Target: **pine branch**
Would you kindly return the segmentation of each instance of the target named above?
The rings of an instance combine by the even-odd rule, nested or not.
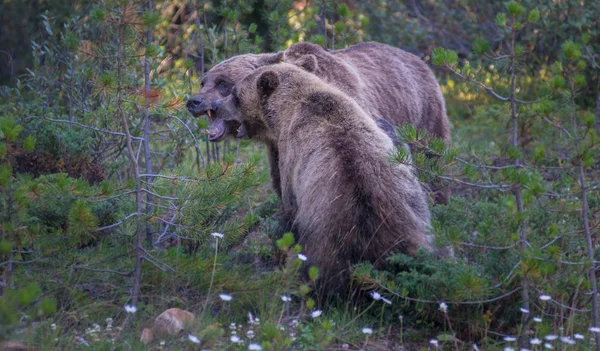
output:
[[[54,119],[46,117],[36,116],[30,116],[24,119],[41,119],[53,122],[63,123],[80,126],[80,127],[97,131],[106,134],[124,137],[126,137],[126,133],[119,132],[98,128],[91,126],[87,125],[74,121],[59,119]],[[137,140],[142,140],[142,138],[131,136],[132,139]]]

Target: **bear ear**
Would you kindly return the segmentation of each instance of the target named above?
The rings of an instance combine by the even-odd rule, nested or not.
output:
[[[264,54],[259,56],[261,56],[260,63],[259,67],[262,66],[270,65],[279,63],[283,61],[284,53],[285,52],[281,51],[276,53],[270,54]]]
[[[259,94],[262,98],[267,98],[276,90],[279,85],[279,77],[276,72],[268,70],[260,75],[257,81],[257,87]]]
[[[302,56],[294,63],[294,64],[302,68],[311,73],[313,73],[317,70],[318,66],[317,59],[315,55],[311,54],[307,54]]]

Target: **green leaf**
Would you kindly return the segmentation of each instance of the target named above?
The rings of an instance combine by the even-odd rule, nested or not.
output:
[[[105,71],[98,76],[96,80],[96,84],[101,88],[106,89],[111,89],[116,86],[116,82],[113,76],[110,72]]]
[[[23,143],[23,147],[25,151],[30,152],[35,148],[36,140],[34,136],[29,136],[25,138]]]
[[[515,1],[511,1],[506,4],[506,9],[508,13],[512,16],[516,17],[521,15],[525,12],[525,8],[521,5]]]
[[[67,223],[67,233],[75,238],[73,239],[79,243],[87,243],[96,237],[97,233],[98,220],[90,208],[83,199],[78,199],[69,212]]]
[[[339,16],[343,17],[347,17],[351,16],[351,12],[347,5],[342,3],[343,4],[339,5],[337,11]]]
[[[278,248],[284,251],[286,251],[294,244],[295,240],[293,234],[294,233],[289,232],[284,234],[282,238],[276,241],[277,245]]]
[[[319,271],[318,267],[314,266],[310,266],[308,274],[311,281],[315,281],[318,277],[319,275]]]
[[[310,41],[315,44],[323,46],[325,42],[325,39],[323,35],[315,35],[311,37]]]
[[[162,20],[161,15],[159,12],[150,11],[146,11],[141,17],[141,24],[147,27],[153,27],[159,24],[160,24],[161,20]]]
[[[556,76],[552,79],[551,83],[551,87],[554,89],[560,89],[564,87],[565,85],[565,79],[561,76]]]
[[[587,112],[582,116],[583,122],[587,128],[593,128],[595,120],[595,118],[594,114],[590,112]]]
[[[34,302],[38,297],[40,295],[41,291],[40,287],[35,283],[30,283],[25,287],[19,290],[18,298],[19,302],[22,306],[27,306]]]
[[[583,74],[579,74],[574,77],[575,84],[577,87],[581,87],[585,85],[586,79],[584,75]]]
[[[540,18],[540,14],[539,10],[535,9],[533,10],[531,10],[528,16],[528,22],[532,23],[536,23],[539,19]]]
[[[8,186],[10,182],[12,175],[12,168],[6,164],[2,164],[1,166],[0,164],[0,186]]]
[[[4,255],[9,253],[12,248],[12,243],[7,240],[3,239],[1,240],[0,241],[0,255]]]
[[[39,314],[42,315],[48,315],[56,313],[57,309],[57,303],[56,299],[49,297],[45,297],[40,301],[39,306]]]
[[[563,70],[562,63],[559,61],[557,61],[553,63],[551,67],[552,72],[556,74],[562,74]]]
[[[518,55],[522,54],[524,52],[524,48],[521,44],[517,44],[515,47],[515,54]]]
[[[79,40],[78,39],[73,33],[69,32],[62,36],[61,40],[64,46],[69,50],[73,51],[77,49],[79,44]]]
[[[582,41],[584,44],[588,44],[590,40],[590,35],[589,33],[586,33],[582,34]]]
[[[478,38],[474,40],[473,47],[473,53],[477,55],[482,55],[486,53],[490,49],[490,45],[488,41],[484,39],[480,38]]]
[[[441,66],[445,64],[447,60],[447,56],[446,51],[447,50],[442,47],[438,47],[432,50],[432,63],[437,66]]]
[[[495,19],[496,25],[501,26],[499,27],[504,27],[506,24],[506,14],[504,13],[499,13],[496,17]]]
[[[535,147],[534,154],[534,160],[538,161],[544,158],[546,149],[543,145],[539,145]]]
[[[159,48],[154,44],[150,44],[145,47],[145,55],[149,57],[153,57],[157,55],[159,52]]]
[[[93,9],[90,13],[90,18],[93,20],[91,21],[100,22],[104,21],[105,17],[105,14],[103,10],[99,9]]]
[[[248,32],[253,34],[254,33],[256,32],[257,28],[257,24],[255,23],[251,23],[248,29]]]
[[[452,66],[457,64],[458,58],[456,51],[452,50],[447,50],[447,60],[448,64]]]
[[[566,41],[568,42],[563,43],[561,47],[563,55],[568,59],[571,60],[575,60],[580,58],[581,56],[581,50],[579,45],[571,41]]]

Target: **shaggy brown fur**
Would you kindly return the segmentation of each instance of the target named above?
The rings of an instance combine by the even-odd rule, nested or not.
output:
[[[231,96],[222,102],[215,112],[217,118],[238,120],[248,127],[254,138],[273,144],[279,151],[278,168],[281,174],[282,204],[289,228],[294,232],[309,259],[309,264],[318,266],[321,272],[319,287],[340,288],[340,283],[348,277],[349,267],[361,261],[368,261],[380,266],[391,252],[402,252],[413,255],[421,247],[429,248],[426,232],[430,217],[425,195],[411,167],[404,164],[392,165],[388,158],[394,147],[392,140],[355,101],[317,77],[289,64],[283,64],[260,68],[236,85]]]
[[[355,99],[370,116],[377,119],[380,125],[389,126],[389,122],[396,127],[408,122],[444,140],[450,140],[449,122],[446,113],[444,100],[435,77],[427,65],[417,57],[400,49],[379,43],[361,43],[342,50],[329,51],[317,45],[308,43],[296,43],[284,52],[272,54],[236,56],[216,66],[207,73],[203,80],[203,86],[199,93],[188,102],[188,108],[196,116],[212,112],[214,100],[224,98],[230,94],[233,83],[248,75],[256,68],[277,63],[283,60],[301,67],[315,74]],[[236,121],[225,121],[208,116],[211,123],[209,130],[209,139],[213,141],[221,140],[229,134],[236,134],[240,137],[251,136],[252,131],[239,126]],[[274,145],[267,144],[273,186],[277,193],[281,195],[280,180],[277,167],[278,152]],[[439,194],[441,204],[446,202],[445,190]],[[388,128],[387,132],[396,133]]]
[[[444,140],[450,140],[450,125],[446,114],[445,103],[438,83],[431,69],[418,57],[395,47],[375,42],[366,42],[354,45],[346,49],[331,52],[318,45],[310,43],[297,43],[284,52],[284,61],[302,67],[338,88],[356,100],[365,111],[372,116],[378,116],[397,126],[409,123]]]

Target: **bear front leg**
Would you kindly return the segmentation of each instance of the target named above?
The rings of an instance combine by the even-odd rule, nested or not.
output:
[[[279,151],[274,143],[269,142],[267,145],[267,151],[269,160],[270,168],[271,179],[273,188],[281,200],[282,195],[281,182],[279,168]]]

